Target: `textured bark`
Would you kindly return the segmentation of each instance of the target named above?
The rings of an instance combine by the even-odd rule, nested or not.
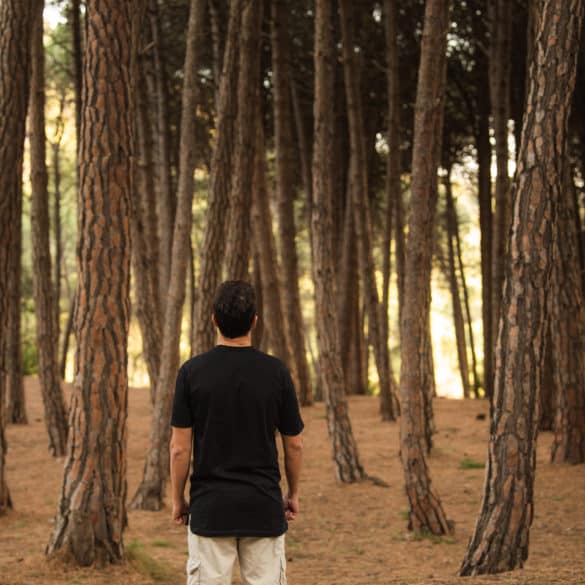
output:
[[[582,23],[584,4],[582,0],[545,0],[541,5],[540,25],[535,46],[535,59],[530,70],[530,84],[514,187],[515,197],[503,299],[496,352],[496,367],[486,479],[480,514],[459,574],[466,575],[500,572],[522,567],[528,556],[529,529],[533,518],[534,504],[533,492],[539,412],[538,403],[551,292],[551,276],[556,235],[555,215],[564,187],[562,172],[565,164],[568,120],[575,79],[577,50]]]
[[[268,334],[272,351],[290,367],[292,354],[289,341],[290,332],[289,325],[284,315],[282,293],[278,279],[279,269],[277,258],[275,238],[272,229],[272,220],[267,182],[264,137],[263,125],[258,124],[256,132],[255,159],[252,217],[256,254],[259,264],[259,271],[261,286],[260,290],[263,302],[263,311],[260,315]]]
[[[359,77],[354,49],[354,27],[353,6],[349,0],[341,0],[339,4],[343,39],[344,74],[346,93],[347,111],[349,122],[351,151],[350,162],[350,177],[351,186],[350,193],[355,219],[354,223],[358,248],[359,266],[363,284],[364,300],[368,316],[369,337],[374,349],[374,354],[380,382],[380,413],[383,420],[395,420],[396,416],[392,395],[396,390],[389,359],[388,340],[385,334],[388,328],[383,326],[383,321],[387,319],[387,315],[383,314],[383,306],[380,302],[375,280],[375,268],[372,247],[372,230],[368,196],[369,192],[368,185],[367,164],[364,137],[363,111],[359,86],[356,82]]]
[[[81,16],[80,12],[81,0],[71,0],[71,22],[72,44],[73,70],[73,80],[75,100],[75,111],[77,151],[79,151],[80,136],[81,128],[82,102],[83,51],[82,46]]]
[[[317,0],[315,14],[315,94],[314,113],[315,125],[313,155],[313,204],[312,208],[313,276],[315,287],[315,305],[319,354],[319,374],[326,402],[327,425],[332,447],[337,479],[346,483],[358,481],[365,477],[352,431],[348,411],[340,350],[340,343],[336,310],[335,276],[333,270],[333,251],[331,245],[332,210],[331,201],[334,170],[329,155],[333,139],[334,118],[331,107],[334,78],[335,47],[332,32],[332,0]]]
[[[234,178],[230,195],[229,224],[226,236],[227,240],[226,256],[224,262],[227,279],[247,279],[251,244],[250,213],[252,198],[252,183],[254,171],[254,156],[256,136],[256,125],[260,123],[257,102],[260,98],[260,64],[262,0],[249,0],[243,10],[240,37],[238,76],[238,103],[236,127],[237,128],[235,149]]]
[[[154,211],[156,198],[150,122],[148,114],[144,73],[139,63],[137,68],[138,76],[136,103],[136,187],[132,194],[131,218],[132,254],[132,264],[135,293],[135,302],[134,307],[141,331],[143,353],[149,375],[152,402],[154,403],[155,390],[160,366],[162,335],[161,314],[158,273],[158,235],[149,216]]]
[[[294,183],[295,161],[293,135],[290,78],[290,57],[287,24],[287,3],[283,0],[276,0],[271,3],[272,25],[272,56],[274,115],[276,158],[276,192],[278,204],[278,231],[283,283],[283,299],[284,317],[290,332],[290,342],[294,367],[297,377],[297,390],[302,406],[309,406],[312,402],[312,393],[305,344],[305,330],[301,308],[299,285],[298,262],[295,239],[296,233],[294,210]]]
[[[497,174],[495,184],[495,209],[493,241],[493,248],[492,323],[492,340],[496,340],[498,328],[500,303],[502,292],[506,256],[507,234],[511,206],[510,197],[510,183],[508,173],[509,154],[508,149],[508,123],[510,116],[510,82],[512,3],[507,0],[489,0],[491,37],[489,72],[490,93],[494,131]]]
[[[36,331],[40,383],[45,415],[45,422],[49,439],[49,450],[52,455],[61,456],[66,454],[68,425],[67,412],[61,387],[58,366],[58,333],[56,327],[56,316],[51,264],[49,222],[48,177],[46,162],[45,117],[44,113],[45,99],[44,55],[43,38],[43,0],[37,0],[35,12],[31,44],[31,86],[30,107],[31,203],[31,220],[33,280],[33,291],[35,303]]]
[[[215,344],[215,332],[211,320],[213,297],[221,279],[221,269],[225,246],[225,224],[230,202],[231,176],[234,142],[234,127],[237,110],[238,31],[240,26],[243,4],[243,0],[231,0],[228,30],[223,62],[223,71],[220,84],[219,102],[216,126],[216,143],[213,151],[209,184],[208,206],[199,262],[199,280],[191,349],[193,355],[209,350]]]
[[[469,373],[469,367],[467,355],[467,349],[463,311],[460,294],[455,253],[455,232],[457,228],[457,217],[454,205],[450,174],[450,170],[445,178],[446,205],[445,218],[447,230],[447,243],[448,261],[447,274],[451,293],[458,360],[464,398],[470,398]]]
[[[555,463],[585,463],[585,312],[584,293],[581,282],[577,232],[575,228],[574,185],[569,165],[565,165],[565,179],[564,188],[559,195],[557,230],[555,242],[555,261],[553,269],[553,292],[550,297],[551,305],[551,330],[554,386],[557,394],[557,400],[551,460]]]
[[[446,40],[449,23],[449,5],[447,0],[427,0],[426,4],[416,100],[412,171],[410,215],[406,255],[405,294],[401,326],[401,366],[400,387],[401,409],[401,455],[405,476],[406,491],[409,501],[409,527],[417,532],[425,530],[435,534],[449,533],[450,528],[440,502],[432,489],[425,456],[426,445],[425,436],[425,402],[430,399],[429,353],[431,349],[429,321],[432,247],[428,235],[433,233],[433,229],[437,191],[437,169],[439,161],[445,89],[446,57]]]
[[[162,350],[159,375],[157,379],[149,443],[142,480],[132,501],[132,508],[159,510],[162,504],[165,481],[169,475],[168,445],[170,437],[170,421],[174,383],[180,360],[181,323],[186,290],[186,281],[192,221],[192,207],[194,186],[195,154],[195,127],[198,98],[197,74],[203,40],[203,22],[206,0],[191,0],[187,38],[182,99],[177,213],[174,228],[170,274],[162,332]]]
[[[75,324],[77,343],[74,384],[71,401],[69,438],[59,507],[46,553],[51,556],[57,555],[74,564],[85,566],[119,561],[123,556],[123,530],[126,523],[126,491],[127,347],[130,312],[129,292],[130,280],[130,195],[132,187],[133,127],[131,63],[133,2],[121,3],[111,0],[90,0],[87,4],[87,35],[84,63],[82,122],[79,156],[80,166],[78,260],[78,304]]]

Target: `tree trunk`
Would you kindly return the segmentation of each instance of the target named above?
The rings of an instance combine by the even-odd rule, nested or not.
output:
[[[257,101],[261,99],[260,94],[260,62],[262,7],[263,0],[250,0],[243,9],[238,72],[238,100],[234,172],[234,181],[230,195],[229,222],[227,234],[227,245],[224,265],[228,279],[247,279],[250,251],[251,230],[250,225],[250,209],[252,201],[252,183],[254,171],[254,154],[256,138],[256,124],[261,123],[258,113]]]
[[[552,431],[554,427],[557,399],[557,390],[555,387],[555,377],[553,357],[552,333],[551,331],[552,327],[550,323],[547,327],[544,349],[544,362],[539,399],[539,431]],[[559,323],[558,328],[562,327],[563,323]]]
[[[200,251],[199,270],[200,275],[195,313],[194,333],[191,345],[192,356],[208,350],[215,344],[215,333],[211,319],[213,299],[217,287],[220,283],[225,244],[225,221],[230,203],[231,175],[234,141],[234,128],[237,110],[238,34],[244,0],[231,0],[230,5],[230,12],[226,45],[224,53],[222,77],[220,83],[220,95],[216,126],[216,140],[212,158],[207,210],[204,232]]]
[[[451,180],[451,171],[449,169],[444,181],[446,194],[446,214],[448,265],[447,274],[450,286],[452,301],[454,322],[458,360],[464,398],[470,398],[469,377],[469,368],[467,356],[467,349],[463,311],[459,291],[459,284],[457,276],[457,268],[455,258],[454,240],[458,222],[453,200]]]
[[[512,6],[510,0],[489,0],[491,37],[489,72],[490,93],[494,130],[497,175],[495,183],[495,209],[493,241],[493,248],[492,323],[492,340],[496,339],[497,335],[506,256],[507,233],[511,208],[508,169],[509,156],[508,147],[508,123],[510,116],[510,94],[511,28],[511,12]]]
[[[205,0],[191,0],[184,71],[181,123],[177,213],[174,228],[170,273],[162,332],[162,350],[159,375],[157,379],[149,445],[146,457],[142,480],[132,501],[131,508],[138,509],[159,510],[162,504],[165,481],[168,477],[169,465],[168,445],[170,437],[170,421],[174,383],[180,360],[181,323],[186,290],[186,281],[192,219],[192,207],[194,186],[195,154],[195,126],[198,97],[197,75],[203,40],[203,24]]]
[[[557,403],[551,459],[553,463],[585,463],[585,313],[584,292],[581,282],[577,232],[575,228],[574,185],[570,165],[565,163],[565,179],[564,186],[559,195],[558,208],[557,231],[555,241],[555,262],[553,268],[553,293],[550,297],[551,307],[551,326],[554,386],[557,393]]]
[[[369,337],[374,347],[374,354],[380,381],[380,413],[383,420],[396,420],[392,398],[395,388],[389,359],[388,340],[384,335],[386,329],[381,322],[388,317],[383,315],[375,280],[375,269],[372,248],[372,231],[368,197],[369,191],[368,186],[367,165],[364,138],[363,115],[360,90],[357,81],[359,77],[354,49],[354,23],[353,8],[349,0],[341,0],[339,4],[343,37],[344,76],[346,91],[347,112],[349,121],[351,150],[350,163],[350,197],[355,217],[355,229],[358,246],[358,257],[364,292],[364,299],[368,316]]]
[[[297,390],[302,406],[308,406],[313,402],[305,344],[305,328],[302,317],[299,286],[298,263],[295,239],[296,233],[294,210],[294,155],[290,77],[290,59],[287,24],[287,3],[283,0],[274,0],[271,5],[272,17],[272,58],[274,113],[276,160],[276,189],[278,205],[278,228],[283,281],[283,298],[284,318],[289,327],[292,358],[297,376]]]
[[[52,278],[50,247],[48,185],[48,176],[46,162],[45,117],[44,113],[45,101],[44,51],[43,42],[43,14],[44,0],[38,0],[36,10],[31,43],[31,91],[29,112],[31,133],[30,138],[31,170],[31,218],[33,281],[33,290],[35,302],[36,330],[40,382],[45,414],[45,422],[49,438],[49,450],[52,455],[59,456],[65,455],[67,446],[68,418],[60,382],[58,367],[58,335],[56,329],[54,292]]]
[[[450,527],[439,500],[432,490],[425,454],[425,401],[429,400],[431,389],[428,385],[433,373],[428,371],[430,344],[430,288],[432,249],[432,239],[437,192],[437,169],[439,163],[446,76],[446,44],[449,21],[449,6],[447,0],[427,0],[425,12],[415,111],[410,214],[406,258],[404,301],[401,329],[402,352],[400,384],[401,410],[401,457],[404,469],[406,489],[410,506],[408,527],[418,532],[425,531],[440,535],[450,532]]]
[[[575,81],[576,65],[584,5],[583,0],[551,0],[541,4],[541,18],[536,42],[535,59],[530,69],[530,84],[514,189],[516,193],[496,354],[496,368],[486,480],[480,514],[460,571],[461,576],[507,571],[522,566],[528,556],[529,531],[534,511],[533,492],[539,410],[538,406],[547,322],[549,318],[550,284],[553,267],[553,248],[557,232],[555,222],[556,209],[565,188],[562,172],[565,163],[568,120]]]
[[[53,530],[46,553],[83,566],[119,561],[123,556],[123,532],[126,522],[126,490],[127,346],[130,315],[130,240],[129,213],[132,184],[133,122],[131,87],[133,2],[121,3],[111,0],[89,0],[87,6],[88,33],[84,60],[82,124],[79,157],[80,170],[78,264],[78,306],[76,312],[77,345],[75,375],[70,414],[71,425],[60,500]]]
[[[329,155],[334,138],[333,134],[334,122],[331,105],[334,82],[335,47],[332,32],[332,0],[318,0],[315,9],[315,48],[314,52],[315,80],[313,171],[312,239],[313,243],[313,276],[315,287],[315,305],[318,343],[319,347],[319,377],[325,396],[328,432],[332,444],[333,458],[338,480],[346,483],[362,480],[365,475],[360,462],[356,443],[353,436],[345,394],[345,386],[340,351],[340,343],[336,310],[335,276],[333,270],[333,251],[331,245],[332,212],[331,201],[334,170]]]
[[[262,125],[258,124],[256,131],[255,160],[252,214],[253,219],[255,243],[259,264],[259,269],[261,288],[257,293],[261,293],[263,301],[263,311],[260,315],[268,334],[272,351],[290,367],[291,357],[289,324],[284,316],[283,304],[280,286],[278,279],[279,269],[277,260],[275,239],[272,229],[272,222],[266,172],[264,133]]]
[[[77,303],[77,299],[76,292],[73,292],[69,306],[69,311],[66,325],[63,337],[63,342],[60,359],[59,366],[60,378],[65,379],[67,360],[69,349],[69,342],[73,328]]]

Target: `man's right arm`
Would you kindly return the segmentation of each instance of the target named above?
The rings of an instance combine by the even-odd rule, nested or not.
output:
[[[285,514],[287,520],[294,520],[299,512],[299,483],[303,454],[303,441],[302,434],[294,435],[282,435],[284,454],[285,470],[288,487],[288,492],[285,501]]]

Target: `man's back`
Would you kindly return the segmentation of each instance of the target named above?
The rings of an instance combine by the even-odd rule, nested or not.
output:
[[[190,359],[182,366],[178,376],[173,409],[172,425],[176,427],[194,427],[194,471],[191,478],[190,526],[193,533],[205,536],[278,536],[286,531],[275,437],[276,429],[286,435],[298,435],[303,429],[293,385],[288,371],[281,361],[249,346],[218,345],[210,351]]]

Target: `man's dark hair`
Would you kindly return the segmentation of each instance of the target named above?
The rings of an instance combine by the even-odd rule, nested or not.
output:
[[[250,331],[256,312],[256,302],[254,289],[249,283],[237,280],[230,280],[222,283],[218,288],[216,292],[213,304],[213,312],[220,331],[224,337],[231,338],[241,337]]]

